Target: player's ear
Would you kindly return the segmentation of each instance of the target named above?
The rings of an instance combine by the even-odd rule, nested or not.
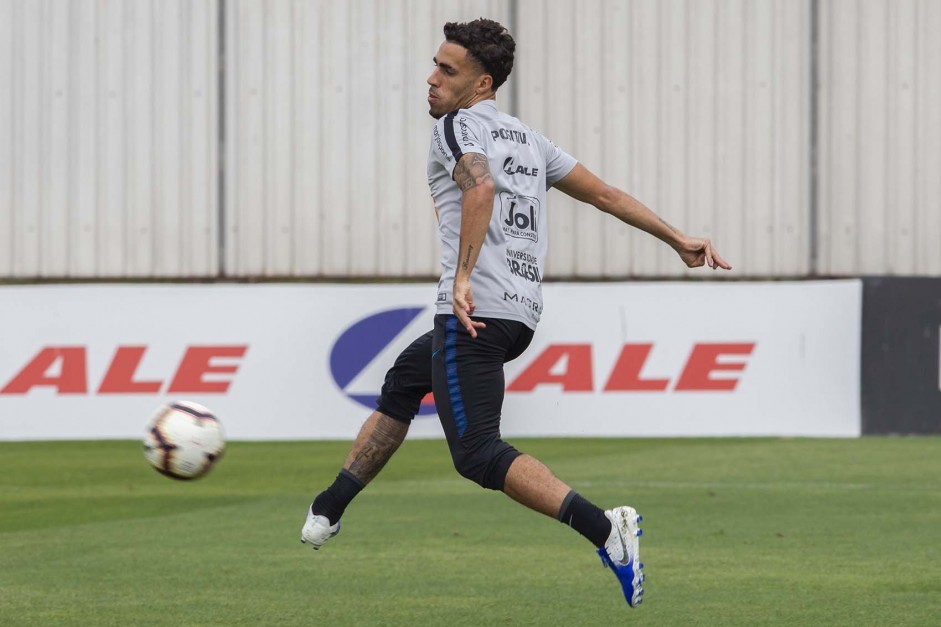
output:
[[[486,73],[481,75],[478,81],[476,90],[478,94],[483,94],[492,91],[493,83],[493,79],[491,75]]]

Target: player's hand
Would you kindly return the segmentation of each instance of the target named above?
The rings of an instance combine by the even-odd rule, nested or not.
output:
[[[678,254],[687,266],[691,268],[699,267],[706,265],[714,270],[720,268],[727,270],[731,270],[731,265],[726,262],[718,253],[709,239],[705,238],[686,238],[677,249]]]
[[[474,314],[475,306],[471,286],[468,279],[455,279],[453,294],[453,301],[452,305],[453,311],[460,323],[468,332],[472,338],[477,338],[477,328],[485,328],[485,323],[474,321],[469,317]]]

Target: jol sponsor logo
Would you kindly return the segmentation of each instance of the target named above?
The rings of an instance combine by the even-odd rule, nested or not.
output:
[[[247,351],[248,345],[187,346],[176,366],[168,371],[169,378],[142,378],[137,375],[148,349],[146,345],[118,345],[100,381],[90,379],[88,361],[89,347],[84,345],[44,346],[0,388],[0,395],[26,395],[38,389],[52,390],[58,395],[88,395],[134,394],[151,395],[163,392],[169,394],[226,394]]]
[[[357,380],[377,357],[398,338],[401,334],[425,309],[424,307],[407,307],[383,311],[368,316],[355,322],[342,331],[332,346],[329,361],[331,375],[338,388],[350,399],[373,411],[376,407],[376,400],[380,392],[378,388],[366,391],[358,390]],[[436,413],[433,397],[429,393],[422,401],[418,415],[427,415]],[[386,370],[394,364],[390,362],[382,365]]]
[[[500,192],[501,208],[501,224],[506,235],[516,238],[529,240],[533,242],[538,241],[538,234],[539,202],[537,198],[515,194],[508,192]]]

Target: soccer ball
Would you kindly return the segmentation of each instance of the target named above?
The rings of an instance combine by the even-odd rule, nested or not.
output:
[[[207,408],[196,403],[185,401],[177,401],[160,406],[149,423],[143,442],[144,454],[149,463],[159,472],[174,479],[187,480],[199,478],[207,473],[223,455],[225,447],[224,433],[220,422]]]

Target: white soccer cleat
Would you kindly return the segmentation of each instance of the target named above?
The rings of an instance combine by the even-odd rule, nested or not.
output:
[[[302,529],[300,542],[310,544],[315,551],[321,548],[326,541],[340,532],[340,521],[333,525],[330,525],[329,521],[325,516],[319,515],[314,515],[309,507],[307,514],[307,519]]]
[[[643,534],[638,523],[643,519],[632,507],[622,506],[603,512],[612,524],[611,534],[603,547],[597,550],[603,564],[612,569],[619,581],[628,604],[633,608],[643,601],[643,583],[645,578],[642,572],[643,565],[639,560],[639,537]]]

